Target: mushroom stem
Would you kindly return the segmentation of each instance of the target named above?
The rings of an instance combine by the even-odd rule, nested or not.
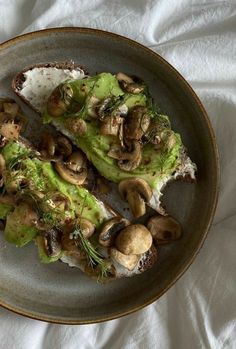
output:
[[[139,193],[135,191],[128,191],[127,196],[127,200],[132,214],[134,218],[138,218],[145,214],[146,212],[146,206],[145,202]]]

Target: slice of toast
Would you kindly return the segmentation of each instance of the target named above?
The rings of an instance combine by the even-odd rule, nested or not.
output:
[[[62,82],[68,79],[81,79],[87,76],[88,73],[84,67],[75,64],[71,62],[64,62],[60,63],[55,63],[37,64],[34,66],[28,67],[16,75],[12,83],[12,87],[15,93],[33,109],[41,115],[45,110],[48,98],[53,90]],[[162,182],[160,181],[157,188],[153,190],[153,196],[150,202],[150,206],[160,213],[165,215],[165,211],[161,205],[160,198],[162,194],[161,191],[169,181],[179,179],[191,181],[195,181],[196,166],[187,155],[185,149],[183,147],[178,168],[176,168],[176,171]],[[65,128],[63,124],[59,123],[56,119],[51,122],[56,129],[64,134],[77,146],[78,146],[75,138],[72,133]]]
[[[134,275],[139,274],[151,268],[155,263],[157,259],[157,253],[156,249],[153,244],[150,249],[146,252],[144,254],[140,255],[136,265],[133,270],[128,270],[111,258],[113,272],[112,276],[108,275],[104,276],[101,282],[106,282],[118,278],[125,277],[129,277]],[[3,149],[11,139],[12,143],[14,141],[20,146],[29,150],[33,157],[38,159],[38,161],[43,161],[41,153],[27,140],[20,136],[16,139],[6,135],[6,133],[3,133],[3,127],[0,131],[0,136],[5,138],[4,144],[1,145]],[[83,259],[83,260],[76,258],[76,254],[75,256],[65,253],[60,260],[72,267],[77,267],[85,273],[92,277],[97,278],[96,274],[91,272],[94,270],[91,267],[89,270],[89,264],[87,260]],[[95,199],[96,203],[98,206],[105,220],[113,217],[110,211],[106,207],[102,201]],[[3,108],[8,108],[9,112],[9,104],[17,106],[13,100],[4,98],[5,99],[0,99],[0,101],[3,102]],[[99,252],[102,257],[109,258],[109,252],[107,248],[103,247]],[[8,118],[10,114],[5,111],[1,111],[1,106],[0,108],[0,112]],[[4,119],[3,117],[1,123],[8,125],[7,120],[3,121]],[[1,156],[5,165],[5,161],[1,153]],[[38,246],[37,237],[35,241]],[[18,114],[14,115],[17,119]],[[20,112],[19,108],[16,113]],[[41,176],[44,172],[42,171]],[[36,200],[36,197],[33,198]]]

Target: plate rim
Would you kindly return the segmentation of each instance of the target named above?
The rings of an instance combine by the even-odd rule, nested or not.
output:
[[[84,27],[54,27],[30,32],[20,35],[14,37],[1,43],[0,44],[0,52],[20,42],[54,33],[61,33],[72,32],[86,34],[94,34],[100,36],[111,38],[117,41],[126,41],[128,44],[153,56],[153,58],[158,60],[169,69],[188,91],[195,101],[202,114],[210,135],[210,141],[214,155],[214,159],[215,184],[213,192],[213,200],[206,226],[203,231],[203,235],[201,240],[194,251],[181,268],[177,276],[154,297],[152,297],[145,302],[128,310],[116,312],[110,315],[101,317],[94,319],[83,320],[79,319],[73,320],[65,319],[52,316],[46,316],[11,306],[0,299],[0,306],[17,314],[36,320],[52,323],[70,325],[78,325],[99,323],[116,319],[133,313],[140,310],[156,301],[172,287],[189,268],[199,253],[204,243],[213,220],[218,202],[220,182],[220,173],[219,154],[215,134],[211,122],[203,105],[199,98],[193,89],[183,76],[168,62],[161,56],[153,50],[134,40],[126,37],[122,35],[100,29]]]

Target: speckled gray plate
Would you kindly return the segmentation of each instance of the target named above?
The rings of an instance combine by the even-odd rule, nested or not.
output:
[[[159,298],[186,270],[197,254],[205,238],[215,210],[218,190],[218,166],[217,153],[214,136],[207,116],[199,100],[191,88],[178,72],[158,55],[139,44],[124,37],[97,30],[78,28],[60,28],[31,33],[13,39],[0,46],[0,95],[13,95],[10,87],[13,76],[25,67],[36,63],[71,60],[87,67],[91,74],[103,71],[117,72],[122,71],[139,76],[150,86],[151,93],[164,111],[169,115],[174,129],[180,133],[192,159],[198,164],[197,184],[178,182],[172,184],[165,190],[164,201],[170,213],[180,220],[184,228],[184,237],[174,244],[160,248],[158,264],[151,270],[139,276],[128,279],[117,280],[107,285],[100,285],[77,270],[59,262],[48,265],[40,264],[34,244],[18,249],[6,243],[1,234],[0,241],[0,305],[23,315],[47,321],[71,324],[91,323],[113,319],[140,309]],[[39,135],[43,129],[38,118],[26,106],[22,105],[25,112],[32,117],[31,128]]]

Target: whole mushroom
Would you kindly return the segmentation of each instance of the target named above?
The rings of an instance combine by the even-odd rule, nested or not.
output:
[[[151,233],[153,237],[154,242],[158,244],[164,244],[169,243],[180,238],[182,233],[182,228],[180,224],[177,220],[170,216],[165,216],[157,215],[159,216],[154,216],[150,218],[147,224],[147,227]]]
[[[143,225],[139,224],[132,224],[123,229],[118,235],[116,239],[115,244],[116,248],[122,253],[126,255],[135,255],[142,254],[148,251],[150,248],[152,244],[152,236],[148,229]]]
[[[76,151],[70,155],[66,162],[61,162],[63,161],[57,162],[55,164],[55,168],[58,173],[63,179],[72,184],[77,185],[82,185],[84,182],[87,176],[87,167],[86,160],[82,152],[80,151]]]
[[[152,194],[152,190],[148,183],[144,180],[140,178],[129,178],[131,179],[126,179],[121,181],[119,184],[119,192],[123,200],[127,201],[129,205],[131,212],[134,217],[134,218],[138,218],[146,213],[146,203],[147,203],[151,200]]]

